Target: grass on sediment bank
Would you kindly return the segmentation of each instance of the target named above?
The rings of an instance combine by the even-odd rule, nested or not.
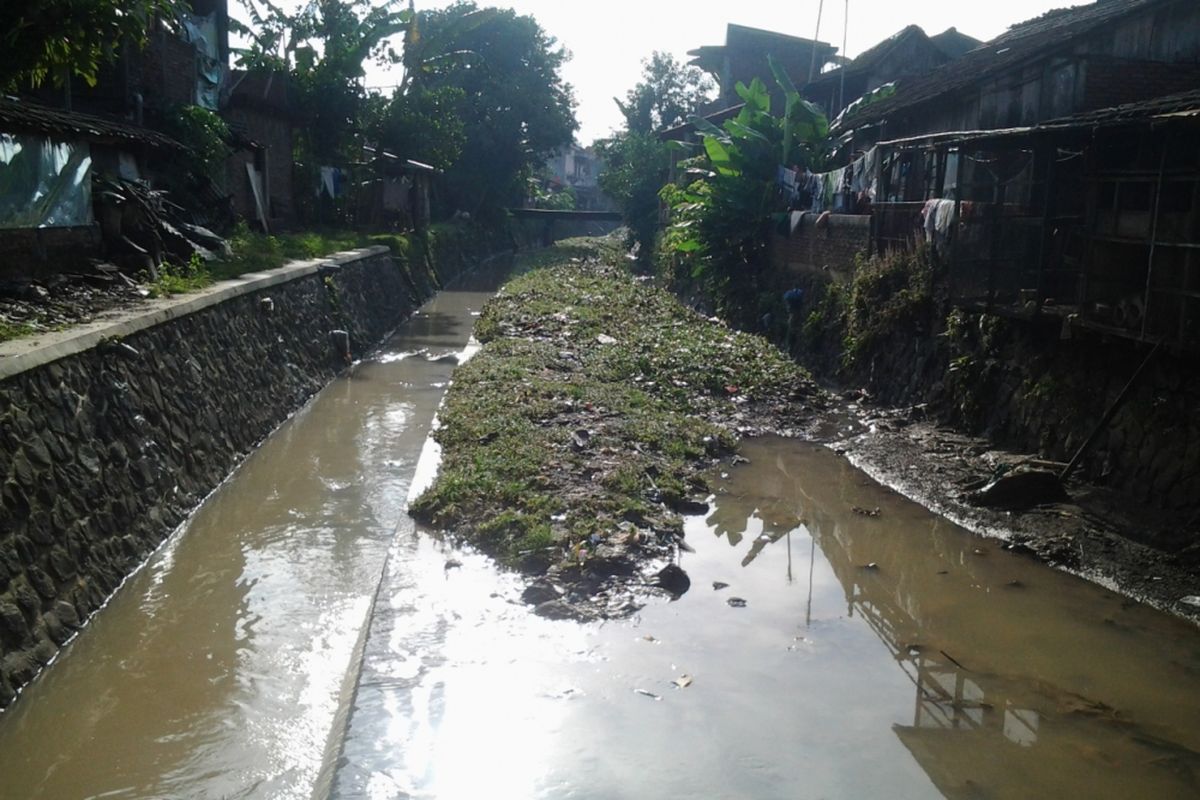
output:
[[[700,473],[735,446],[739,430],[754,427],[757,414],[796,412],[814,389],[806,374],[761,337],[735,332],[686,308],[673,296],[615,265],[621,256],[595,240],[571,240],[533,255],[539,267],[511,281],[485,307],[475,330],[484,348],[455,373],[436,435],[444,450],[439,479],[412,505],[412,514],[434,526],[455,532],[508,563],[539,569],[551,565],[664,553],[681,527],[673,508],[690,497],[708,493]]]

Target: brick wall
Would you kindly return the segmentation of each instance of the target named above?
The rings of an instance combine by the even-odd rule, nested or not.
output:
[[[772,268],[779,272],[807,272],[830,273],[838,279],[847,279],[852,272],[856,254],[867,252],[870,235],[870,215],[830,215],[818,228],[816,215],[807,213],[790,236],[774,235],[770,244],[769,256]]]

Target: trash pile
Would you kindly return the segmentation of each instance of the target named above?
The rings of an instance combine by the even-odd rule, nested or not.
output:
[[[209,229],[186,221],[186,210],[167,199],[165,192],[152,189],[142,183],[106,176],[97,176],[94,185],[94,201],[96,217],[100,226],[108,259],[124,272],[135,274],[144,270],[154,280],[163,263],[188,264],[196,254],[206,262],[229,256],[229,247],[223,238]]]

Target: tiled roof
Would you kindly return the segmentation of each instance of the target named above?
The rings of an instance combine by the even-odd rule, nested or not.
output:
[[[900,83],[896,95],[868,106],[845,123],[848,128],[878,121],[901,109],[914,106],[977,83],[991,76],[1015,67],[1032,58],[1051,51],[1116,19],[1168,0],[1099,0],[1093,4],[1056,10],[1014,26],[1005,33],[984,45],[966,53],[960,58],[933,71]]]
[[[177,150],[182,149],[182,145],[169,137],[146,128],[128,123],[46,106],[10,96],[0,96],[0,132],[8,133],[29,132],[68,138],[79,138],[107,143],[119,143],[142,144],[167,149]]]
[[[963,33],[952,27],[939,34],[930,37],[931,41],[950,58],[955,59],[978,47],[982,46],[984,42]]]

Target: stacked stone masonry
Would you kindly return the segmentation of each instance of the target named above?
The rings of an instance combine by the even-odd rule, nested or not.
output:
[[[288,281],[241,293],[116,339],[102,339],[90,348],[0,379],[0,708],[5,707],[109,596],[258,443],[347,365],[331,344],[331,330],[349,330],[353,351],[360,354],[397,326],[432,289],[379,247],[326,261]]]

